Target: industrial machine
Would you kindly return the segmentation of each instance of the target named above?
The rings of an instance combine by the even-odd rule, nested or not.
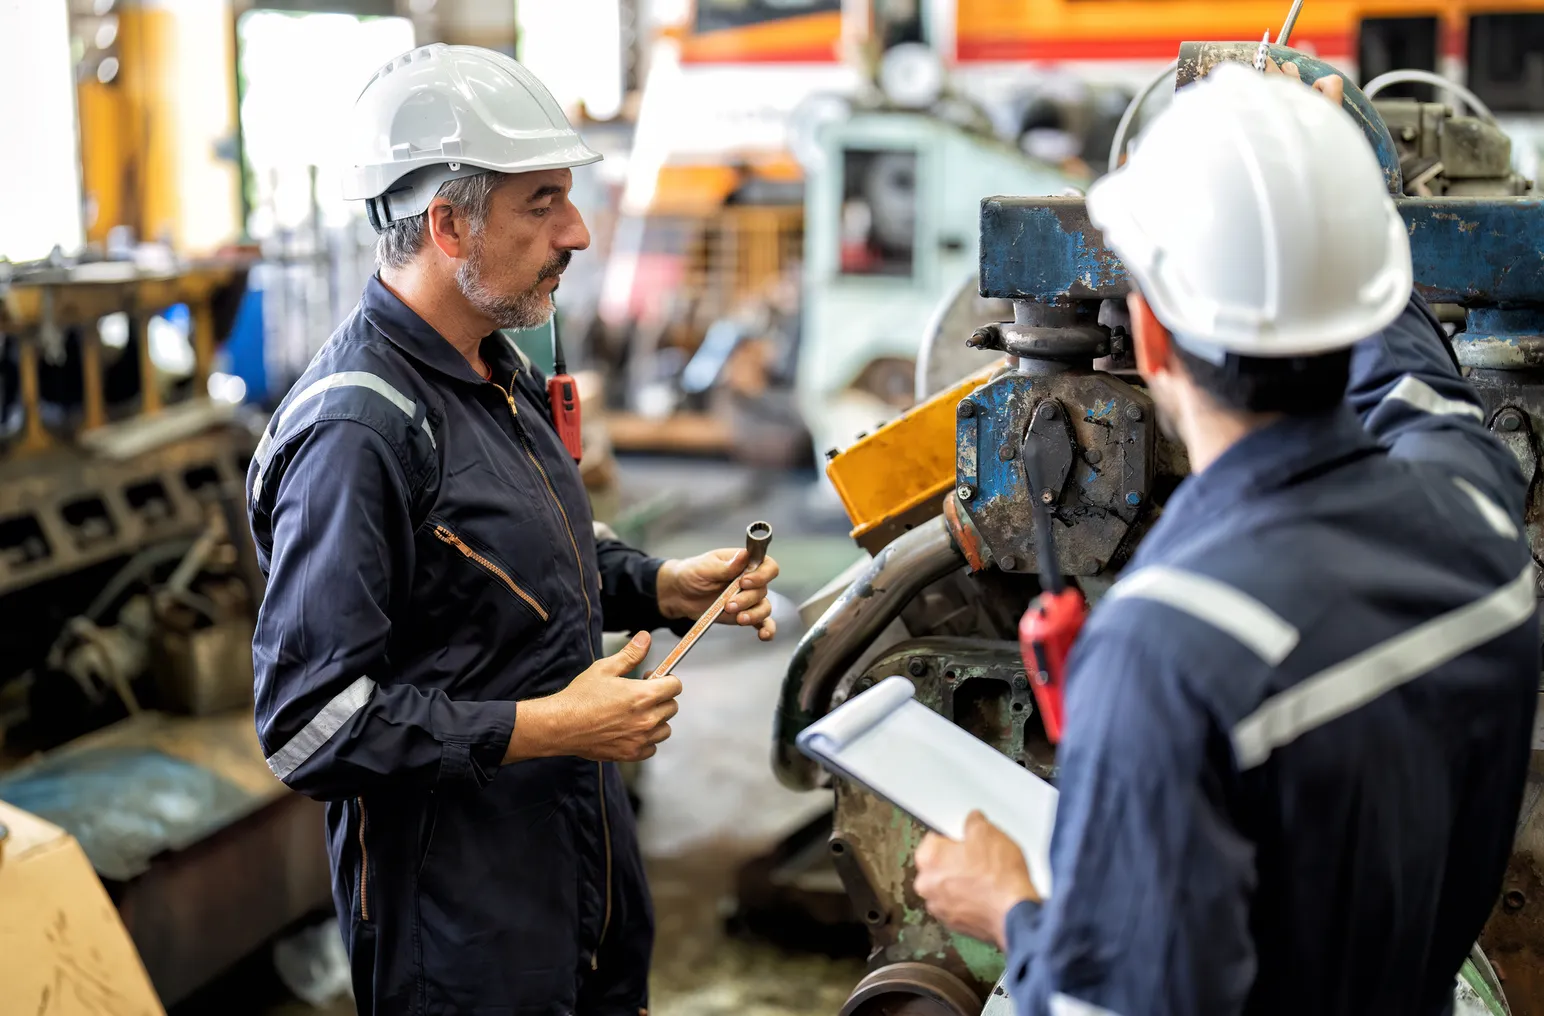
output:
[[[1031,500],[1046,504],[1056,521],[1054,550],[1070,580],[1094,603],[1109,588],[1188,470],[1183,449],[1163,436],[1134,367],[1124,306],[1126,272],[1090,223],[1081,197],[992,197],[980,204],[980,294],[1012,303],[1012,319],[948,337],[1006,359],[939,391],[926,402],[832,457],[827,473],[854,521],[853,538],[874,555],[804,635],[792,658],[775,721],[773,768],[788,787],[810,790],[826,779],[794,746],[796,733],[840,703],[893,673],[909,676],[921,701],[1035,772],[1054,779],[1055,762],[1016,642],[1016,623],[1039,586]],[[1536,243],[1544,228],[1544,204],[1511,169],[1508,139],[1486,114],[1464,117],[1443,106],[1404,99],[1375,103],[1348,85],[1346,104],[1375,150],[1410,231],[1418,288],[1446,322],[1458,360],[1482,394],[1490,427],[1516,456],[1532,486],[1526,525],[1537,558],[1544,550],[1539,433],[1544,424],[1544,273]],[[868,930],[870,972],[853,991],[841,1016],[899,1012],[963,1016],[1006,1004],[994,987],[1004,963],[995,949],[947,930],[928,915],[913,892],[913,852],[924,831],[903,812],[838,779],[826,850],[857,918]],[[1460,993],[1483,1012],[1544,1015],[1544,810],[1537,807],[1544,771],[1538,752],[1502,896],[1461,979]],[[1220,61],[1252,62],[1257,43],[1185,43],[1177,56],[1178,85],[1197,80]],[[1275,47],[1272,56],[1297,62],[1306,81],[1337,71],[1297,51]],[[1044,489],[1029,491],[1020,457],[1027,445],[1035,450]]]
[[[797,386],[799,409],[819,451],[844,445],[912,404],[919,328],[977,259],[976,202],[982,193],[1053,194],[1070,190],[1080,181],[1051,165],[1028,157],[991,135],[923,110],[891,106],[858,111],[846,119],[823,124],[812,140],[819,156],[806,188],[802,323]]]
[[[253,727],[251,637],[263,583],[245,520],[244,477],[256,440],[215,368],[220,337],[228,334],[245,286],[248,264],[236,259],[145,267],[129,262],[54,262],[0,268],[0,552],[0,800],[60,827],[79,844],[112,899],[162,1003],[175,1004],[293,922],[330,901],[320,805],[288,791],[268,770]],[[37,1008],[0,988],[0,1010]],[[18,926],[4,911],[26,899],[0,900],[0,923]]]

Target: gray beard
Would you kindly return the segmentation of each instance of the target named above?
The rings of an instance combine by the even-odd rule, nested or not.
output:
[[[484,282],[482,245],[479,241],[473,247],[467,259],[457,270],[456,280],[461,293],[477,311],[494,322],[497,328],[521,330],[535,328],[548,323],[554,312],[554,305],[541,288],[546,279],[559,275],[571,257],[566,253],[557,256],[544,265],[535,286],[513,297],[501,297],[489,291]]]

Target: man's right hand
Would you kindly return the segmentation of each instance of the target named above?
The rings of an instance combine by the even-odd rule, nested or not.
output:
[[[640,663],[650,647],[650,634],[641,631],[619,653],[595,662],[565,688],[551,696],[518,702],[514,730],[504,759],[505,763],[539,757],[576,756],[598,761],[639,761],[655,754],[658,744],[670,736],[669,720],[679,710],[675,700],[683,688],[678,678],[668,675],[659,679],[638,680],[622,677]]]

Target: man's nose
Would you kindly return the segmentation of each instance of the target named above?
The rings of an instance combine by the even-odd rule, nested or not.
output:
[[[591,241],[591,236],[580,212],[575,208],[570,221],[558,238],[557,246],[562,249],[580,251],[587,249]]]

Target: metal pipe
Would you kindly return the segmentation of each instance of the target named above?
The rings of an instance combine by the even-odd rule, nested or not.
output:
[[[1376,77],[1362,89],[1369,100],[1391,85],[1407,83],[1425,84],[1457,95],[1477,117],[1493,125],[1497,122],[1492,111],[1474,92],[1455,81],[1429,71],[1418,69],[1403,69],[1390,71]]]
[[[1168,65],[1139,92],[1128,105],[1116,127],[1109,154],[1107,169],[1111,172],[1118,168],[1120,158],[1124,153],[1128,133],[1134,121],[1147,99],[1168,76],[1176,72],[1178,67],[1178,59]]]
[[[1304,0],[1294,0],[1281,30],[1276,40],[1276,45],[1283,47],[1289,45],[1291,35],[1303,5]]]
[[[774,720],[773,768],[779,780],[792,789],[805,790],[816,788],[820,769],[795,747],[795,738],[803,729],[829,711],[837,683],[879,633],[900,615],[901,610],[924,588],[963,566],[966,560],[952,540],[944,518],[938,516],[887,544],[802,638],[794,651],[782,688],[778,711]]]

